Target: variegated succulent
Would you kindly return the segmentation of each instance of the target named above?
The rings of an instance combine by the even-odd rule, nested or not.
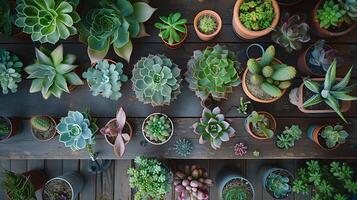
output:
[[[19,57],[12,53],[4,49],[0,49],[0,85],[2,89],[2,94],[6,94],[10,91],[9,90],[14,94],[17,90],[18,85],[16,85],[22,81],[21,74],[20,74],[22,70],[23,64],[20,60]]]

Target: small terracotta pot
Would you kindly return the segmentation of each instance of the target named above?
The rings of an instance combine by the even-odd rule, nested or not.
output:
[[[188,30],[186,23],[184,26],[186,30],[186,33],[183,34],[182,32],[182,34],[183,36],[181,41],[177,43],[175,43],[171,45],[165,40],[162,38],[161,38],[162,40],[168,48],[172,49],[176,49],[180,47],[186,39],[187,38]],[[160,31],[161,33],[161,30]]]
[[[247,123],[247,119],[245,122],[245,128],[248,133],[254,138],[259,140],[263,140],[272,139],[270,138],[264,137],[256,135],[253,131],[251,123]],[[271,129],[272,127],[273,132],[275,132],[276,128],[276,121],[274,117],[274,115],[273,117],[270,113],[263,111],[259,111],[256,113],[261,114],[262,114],[269,118],[271,121],[272,125]]]
[[[107,60],[109,64],[114,64],[118,63],[110,59],[104,59],[100,61]],[[95,62],[91,64],[91,67],[94,68],[99,61],[97,62]],[[91,86],[88,81],[86,81],[88,85],[88,86],[91,90]]]
[[[13,118],[9,118],[0,116],[0,118],[2,118],[8,122],[10,126],[10,132],[6,137],[1,140],[0,141],[9,139],[11,137],[15,135],[19,132],[20,126],[19,128],[20,124],[19,121],[17,119]]]
[[[339,32],[332,32],[326,29],[321,28],[320,25],[319,21],[317,17],[317,12],[318,10],[322,5],[325,1],[326,0],[319,0],[315,6],[312,12],[312,29],[321,37],[329,38],[330,37],[336,37],[344,35],[348,33],[352,30],[353,30],[356,25],[356,23],[351,24],[346,30]]]
[[[130,137],[130,140],[128,141],[124,141],[124,143],[125,145],[129,143],[133,135],[133,130],[132,125],[128,122],[126,120],[125,124],[129,129],[129,133],[128,133]],[[110,145],[114,147],[114,143],[111,142],[109,138],[113,138],[113,137],[107,136],[109,135],[104,135],[106,142]],[[110,126],[110,124],[115,123],[116,123],[116,119],[111,119],[106,125],[106,126]],[[116,136],[115,137],[114,135],[114,139],[116,139]]]
[[[239,15],[240,11],[239,9],[244,0],[237,0],[234,7],[233,12],[233,17],[232,22],[233,28],[236,34],[240,37],[244,39],[254,39],[268,34],[275,29],[275,28],[278,24],[280,16],[280,9],[278,4],[275,0],[271,0],[272,4],[275,14],[275,18],[274,18],[270,27],[266,29],[259,31],[252,31],[248,29],[244,26],[240,20]]]
[[[203,10],[196,15],[194,19],[194,25],[195,31],[197,35],[201,40],[206,41],[212,40],[221,30],[222,26],[222,21],[220,15],[214,11],[210,10]],[[212,33],[207,35],[207,34],[201,32],[198,27],[199,25],[199,20],[204,16],[210,16],[214,18],[217,24],[217,29]]]
[[[308,133],[308,138],[317,144],[318,144],[319,147],[327,151],[329,151],[337,149],[340,145],[338,142],[335,147],[331,148],[328,148],[321,144],[322,141],[319,140],[319,137],[320,133],[325,126],[325,125],[318,126],[314,125],[313,126],[309,126],[308,128],[307,135]]]
[[[47,139],[43,139],[45,140],[37,138],[35,132],[34,133],[34,129],[31,125],[31,132],[34,138],[39,141],[43,142],[48,141],[54,138],[57,134],[56,128],[55,128],[57,124],[57,121],[53,118],[51,116],[45,115],[45,117],[47,117],[53,122],[54,126],[54,128],[52,136]]]
[[[142,133],[145,139],[150,143],[154,145],[161,145],[166,143],[172,138],[174,130],[174,125],[172,121],[167,115],[160,113],[154,113],[150,114],[148,117],[147,116],[143,122],[142,127]],[[154,142],[150,140],[150,139],[146,137],[144,129],[145,129],[146,121],[152,116],[154,115],[161,115],[166,117],[170,122],[172,129],[170,135],[166,141],[159,143]]]

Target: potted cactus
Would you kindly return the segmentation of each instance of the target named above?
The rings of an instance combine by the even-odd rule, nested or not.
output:
[[[276,144],[278,148],[282,149],[286,149],[286,150],[293,147],[294,146],[296,141],[302,138],[302,132],[298,125],[293,125],[289,128],[290,127],[285,127],[285,129],[281,134],[277,135],[277,139]]]
[[[17,122],[6,117],[0,116],[0,141],[8,139],[14,135],[17,134],[19,128]]]
[[[12,53],[4,49],[0,49],[0,85],[2,89],[2,93],[4,94],[8,94],[8,92],[14,93],[17,91],[18,85],[22,80],[21,75],[22,70],[23,72],[23,64],[20,60],[19,57]]]
[[[307,131],[309,139],[310,139],[321,147],[322,149],[327,150],[333,150],[337,149],[340,145],[341,144],[345,143],[346,140],[349,135],[343,128],[343,126],[339,125],[332,126],[330,125],[324,125],[316,126],[318,125],[313,125],[308,127],[308,131]]]
[[[114,148],[114,152],[118,157],[122,157],[125,151],[125,145],[128,144],[131,139],[133,135],[133,129],[130,123],[126,121],[126,115],[123,109],[121,107],[116,114],[116,118],[109,121],[104,127],[100,129],[100,134],[104,135],[105,139],[109,145],[110,145]]]
[[[174,130],[174,126],[172,121],[167,115],[160,113],[152,113],[145,119],[142,125],[142,132],[145,139],[150,143],[156,145],[160,145],[164,144],[170,140],[173,134]]]
[[[280,9],[278,3],[274,0],[237,0],[234,7],[233,12],[233,18],[232,23],[235,33],[240,37],[244,39],[254,39],[269,34],[273,30],[274,30],[277,25],[279,21],[280,15]]]
[[[203,168],[197,165],[185,165],[182,169],[178,169],[175,173],[174,180],[175,191],[178,195],[177,200],[186,200],[188,199],[193,200],[209,200],[209,193],[208,188],[213,185],[213,181],[208,178],[208,172]]]
[[[270,168],[264,173],[263,178],[263,184],[265,188],[265,189],[270,196],[275,199],[284,199],[288,197],[292,192],[293,176],[290,172],[284,169],[280,168]]]
[[[23,69],[29,74],[28,79],[33,79],[30,89],[30,93],[41,92],[44,99],[48,99],[52,95],[58,98],[60,98],[63,92],[70,93],[71,86],[74,86],[83,85],[83,82],[77,74],[73,71],[79,66],[74,64],[76,59],[75,55],[71,54],[63,55],[63,47],[64,46],[60,45],[51,52],[50,50],[43,48],[39,49],[35,48],[36,59],[34,64],[28,65]]]
[[[70,172],[57,177],[53,178],[46,182],[46,183],[42,192],[42,196],[43,200],[76,200],[84,185],[84,180],[82,176],[76,172]]]
[[[227,120],[225,120],[224,116],[221,112],[221,108],[217,107],[212,110],[212,111],[207,108],[204,108],[202,114],[200,121],[192,125],[193,130],[194,128],[194,133],[200,136],[199,141],[200,144],[204,144],[206,141],[210,141],[211,147],[215,150],[219,149],[221,146],[222,142],[226,142],[230,140],[229,139],[235,135],[235,131]]]
[[[257,102],[264,103],[270,103],[278,100],[285,93],[286,89],[291,86],[291,81],[295,76],[297,72],[295,68],[287,65],[276,59],[275,58],[275,47],[272,45],[266,49],[261,58],[256,59],[252,58],[247,61],[247,67],[243,74],[242,81],[242,86],[245,93],[249,98]]]
[[[261,140],[269,139],[273,137],[276,129],[276,121],[274,117],[269,113],[261,111],[257,112],[258,111],[253,111],[246,119],[245,124],[245,128],[246,130],[253,138]]]
[[[85,79],[86,79],[93,96],[97,96],[100,95],[106,98],[110,98],[112,100],[117,101],[122,95],[120,91],[122,84],[128,80],[128,78],[123,72],[123,64],[120,62],[117,63],[108,59],[103,60],[96,63],[93,63],[91,68],[87,68],[89,69],[81,75]]]
[[[235,199],[254,200],[255,198],[255,192],[252,184],[246,179],[239,175],[231,174],[227,174],[227,175],[220,177],[219,178],[218,182],[219,196],[221,200],[231,200]]]
[[[35,138],[40,141],[48,141],[55,137],[56,133],[56,127],[57,123],[56,122],[52,117],[48,116],[32,116],[30,120],[31,127],[31,131],[34,137]]]
[[[238,86],[240,83],[239,76],[237,71],[240,67],[236,59],[234,52],[230,51],[223,46],[217,44],[213,47],[208,47],[203,51],[198,50],[194,51],[193,55],[188,62],[187,66],[188,70],[187,70],[185,79],[189,84],[189,88],[203,101],[211,97],[215,100],[227,99],[229,93],[232,93],[233,87]]]
[[[222,21],[220,15],[214,11],[210,10],[203,10],[196,15],[194,19],[194,25],[195,31],[197,35],[201,40],[206,41],[212,40],[220,31],[222,27]]]
[[[154,24],[155,28],[156,28],[160,30],[159,36],[168,48],[174,49],[179,48],[183,43],[187,37],[188,30],[186,25],[187,21],[186,19],[182,18],[181,17],[181,13],[177,12],[175,13],[170,13],[168,17],[162,16],[159,17],[161,21]]]

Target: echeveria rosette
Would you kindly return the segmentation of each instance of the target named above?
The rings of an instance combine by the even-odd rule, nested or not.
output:
[[[96,62],[103,59],[106,55],[111,45],[112,45],[115,52],[118,56],[129,62],[133,47],[132,43],[130,39],[142,37],[148,35],[145,31],[143,23],[148,20],[156,9],[153,8],[144,2],[138,2],[132,3],[128,0],[119,0],[115,1],[111,0],[101,0],[99,3],[101,8],[94,9],[89,11],[85,18],[81,21],[79,29],[80,37],[80,41],[88,45],[88,55],[92,62]]]
[[[147,57],[143,57],[134,65],[132,81],[134,90],[137,98],[145,104],[151,103],[153,107],[154,106],[169,105],[171,101],[177,98],[178,94],[180,94],[180,84],[182,80],[180,74],[181,71],[176,64],[173,63],[170,59],[163,55],[150,55]]]
[[[10,90],[13,94],[17,91],[18,85],[16,85],[22,81],[21,74],[23,64],[20,60],[19,57],[12,53],[4,49],[0,49],[0,85],[2,89],[2,93],[7,95]]]
[[[196,50],[191,58],[188,62],[188,70],[186,74],[186,80],[189,84],[189,88],[193,91],[195,91],[196,95],[203,100],[207,99],[210,95],[214,100],[219,100],[223,98],[227,99],[228,93],[232,93],[233,87],[238,86],[240,82],[239,76],[237,70],[239,66],[235,54],[224,47],[219,45],[215,45],[214,47],[207,47],[204,51]]]
[[[221,147],[222,142],[230,141],[229,140],[229,138],[234,136],[235,134],[235,130],[231,127],[229,122],[226,121],[224,116],[221,112],[220,108],[216,106],[212,111],[207,108],[204,108],[202,114],[200,121],[193,124],[194,133],[198,135],[200,135],[199,142],[201,144],[205,143],[205,141],[209,141],[211,143],[211,147],[215,150],[216,150]]]
[[[23,29],[23,32],[30,34],[33,41],[38,41],[42,43],[48,43],[54,44],[60,39],[66,39],[70,36],[77,34],[77,29],[73,26],[80,21],[80,17],[76,10],[76,1],[58,0],[18,0],[16,9],[17,13],[17,18],[15,22],[15,25]]]

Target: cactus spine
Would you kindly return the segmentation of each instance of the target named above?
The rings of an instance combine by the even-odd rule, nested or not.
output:
[[[31,126],[35,129],[41,132],[49,131],[53,125],[52,121],[49,117],[45,116],[34,116],[36,117],[32,117],[30,121],[31,121]]]

